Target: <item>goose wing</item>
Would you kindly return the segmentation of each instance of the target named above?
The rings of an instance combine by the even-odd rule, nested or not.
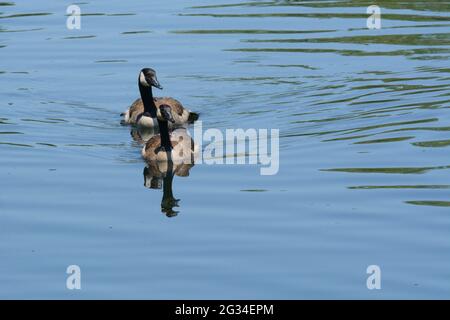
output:
[[[138,116],[144,112],[144,106],[142,100],[139,98],[132,103],[128,110],[128,123],[135,124],[136,124]]]

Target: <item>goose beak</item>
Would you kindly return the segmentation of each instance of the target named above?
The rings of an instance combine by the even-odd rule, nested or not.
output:
[[[161,90],[163,89],[163,88],[159,82],[156,78],[157,77],[153,77],[152,80],[152,85],[157,88]]]

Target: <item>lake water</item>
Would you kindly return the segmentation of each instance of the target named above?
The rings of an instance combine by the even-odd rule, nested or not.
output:
[[[445,1],[376,2],[381,6],[382,29],[367,29],[367,1],[167,1],[151,2],[93,1],[78,3],[82,11],[80,31],[66,29],[68,1],[0,1],[0,298],[149,298],[153,299],[242,298],[291,299],[314,298],[450,298],[450,131],[449,102],[450,4]],[[130,127],[120,125],[120,113],[138,96],[137,77],[140,68],[153,66],[164,89],[156,94],[175,97],[200,114],[204,128],[280,128],[280,167],[277,175],[261,176],[258,165],[194,165],[187,176],[174,176],[172,194],[180,201],[167,218],[160,205],[164,190],[145,188],[143,171],[146,166],[140,155],[141,146],[130,134]],[[66,267],[78,264],[82,273],[82,290],[66,289]],[[367,266],[378,265],[381,269],[381,290],[367,290]]]

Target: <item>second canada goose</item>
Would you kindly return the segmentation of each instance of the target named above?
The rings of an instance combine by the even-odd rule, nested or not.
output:
[[[157,118],[160,134],[152,137],[146,142],[142,150],[142,155],[145,160],[150,161],[169,161],[187,163],[194,163],[195,158],[198,154],[198,144],[197,146],[185,128],[179,128],[169,133],[169,127],[168,122],[174,123],[175,121],[172,114],[172,108],[167,105],[161,105],[157,113]]]
[[[174,122],[169,125],[170,127],[181,126],[185,124],[192,123],[198,119],[199,115],[183,107],[179,101],[173,98],[167,97],[153,97],[152,87],[163,89],[158,80],[157,79],[155,70],[149,68],[145,68],[140,71],[138,79],[138,84],[141,97],[133,102],[129,109],[122,114],[124,117],[123,122],[127,124],[132,124],[148,128],[157,127],[158,123],[157,124],[156,114],[161,105],[168,105],[172,110],[172,114]]]

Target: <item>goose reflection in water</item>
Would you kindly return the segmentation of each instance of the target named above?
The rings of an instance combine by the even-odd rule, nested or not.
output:
[[[150,138],[157,134],[159,134],[159,130],[156,128],[139,128],[133,127],[130,132],[130,134],[133,140],[140,145],[142,145],[146,143]]]
[[[163,189],[163,196],[161,202],[161,212],[163,213],[168,217],[173,217],[178,215],[179,211],[174,210],[175,207],[179,207],[179,199],[174,198],[172,187],[174,176],[186,177],[189,176],[190,169],[194,166],[194,164],[180,163],[175,163],[172,161],[154,161],[148,162],[143,172],[144,178],[144,186],[150,189]]]

